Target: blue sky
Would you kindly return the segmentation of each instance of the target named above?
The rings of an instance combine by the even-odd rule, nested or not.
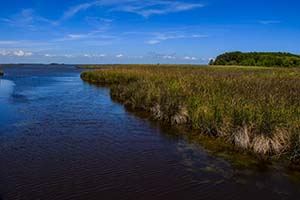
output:
[[[45,63],[55,62],[72,63],[207,63],[210,58],[215,58],[218,54],[228,51],[282,51],[300,54],[300,2],[296,0],[206,0],[99,0],[28,0],[24,1],[16,0],[0,0],[0,63],[34,62]]]

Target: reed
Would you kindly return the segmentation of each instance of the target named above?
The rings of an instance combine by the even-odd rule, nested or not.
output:
[[[300,69],[292,68],[275,68],[241,67],[237,66],[231,67],[216,66],[211,67],[168,65],[123,65],[105,67],[101,69],[82,73],[80,78],[91,83],[108,85],[111,89],[111,97],[123,103],[127,108],[148,112],[152,118],[174,125],[183,125],[202,134],[219,138],[241,149],[246,149],[266,158],[287,156],[290,160],[299,162],[300,158]]]

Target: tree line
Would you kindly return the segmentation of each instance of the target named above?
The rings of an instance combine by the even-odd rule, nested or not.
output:
[[[250,66],[254,66],[275,67],[300,67],[300,56],[289,53],[284,53],[280,52],[276,53],[270,52],[252,52],[246,53],[240,52],[236,51],[238,52],[229,52],[218,56],[215,60],[211,60],[209,64],[212,65],[231,65]]]

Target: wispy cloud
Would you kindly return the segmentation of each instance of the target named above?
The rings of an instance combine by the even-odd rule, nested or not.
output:
[[[265,25],[274,24],[279,24],[282,22],[279,20],[259,20],[258,22],[261,24]]]
[[[60,57],[69,58],[86,58],[90,59],[95,58],[104,58],[108,56],[105,54],[91,54],[87,53],[81,54],[51,54],[45,53],[47,54],[38,54],[36,55],[41,57],[41,56],[49,58],[62,58]]]
[[[86,57],[91,58],[103,58],[107,56],[106,54],[85,54],[82,56]]]
[[[62,19],[67,19],[72,17],[77,14],[77,13],[81,11],[86,10],[91,7],[94,6],[101,5],[101,1],[92,1],[94,2],[85,3],[77,5],[74,6],[70,8],[63,14]]]
[[[81,39],[86,37],[89,35],[79,34],[69,34],[68,37],[70,39]]]
[[[168,32],[164,33],[153,33],[153,37],[150,40],[146,41],[147,44],[152,45],[158,44],[164,41],[169,40],[180,39],[197,38],[204,38],[208,37],[208,35],[194,34],[188,34],[184,32]]]
[[[20,43],[17,41],[0,41],[0,45],[15,45]]]
[[[146,2],[138,0],[118,0],[120,1],[112,0],[100,0],[98,1],[93,1],[86,3],[76,5],[68,9],[63,15],[62,19],[67,19],[72,17],[78,13],[82,11],[86,10],[92,7],[100,6],[109,8],[110,11],[118,11],[134,13],[142,16],[147,18],[153,15],[159,15],[177,12],[181,12],[203,7],[205,5],[198,3],[191,3],[183,1],[179,1],[157,0],[150,0]]]
[[[49,40],[45,41],[24,40],[23,40],[2,40],[0,43],[2,49],[30,49],[30,51],[40,52],[41,51],[46,51],[50,50],[57,49],[59,43],[52,41]]]
[[[98,17],[94,17],[88,16],[84,18],[86,19],[85,20],[87,24],[93,27],[96,27],[98,29],[106,30],[110,27],[114,20],[109,18]]]
[[[176,56],[172,55],[165,55],[161,58],[166,59],[176,59]]]
[[[55,26],[58,25],[62,25],[63,21],[71,18],[81,12],[93,7],[100,7],[105,8],[105,12],[125,12],[134,13],[141,16],[147,18],[154,15],[159,15],[178,12],[186,11],[194,9],[203,7],[205,5],[198,3],[191,3],[184,1],[180,0],[176,1],[162,0],[150,0],[146,2],[138,0],[97,0],[89,2],[72,6],[72,7],[66,9],[58,19],[53,20],[42,16],[36,13],[34,9],[23,9],[18,13],[14,15],[0,19],[0,22],[8,24],[8,25],[33,31],[36,31],[44,27],[49,27],[49,25]],[[113,20],[99,17],[92,17],[86,16],[85,18],[88,24],[94,26],[101,27],[103,30],[109,27]]]
[[[148,54],[148,58],[149,57],[153,59],[162,60],[166,59],[171,60],[169,59],[173,60],[177,58],[176,53],[166,54],[153,52],[149,52]]]
[[[58,42],[59,42],[75,40],[81,40],[86,39],[84,40],[91,39],[98,39],[98,42],[100,38],[101,39],[106,41],[110,40],[109,41],[119,38],[118,37],[113,35],[107,34],[106,34],[101,29],[95,30],[85,33],[71,33],[66,35],[65,37],[54,40]]]
[[[202,58],[194,55],[186,55],[188,56],[177,55],[176,53],[172,53],[166,54],[164,53],[150,52],[146,57],[150,58],[151,60],[155,60],[159,62],[160,61],[172,62],[185,63],[196,63],[200,62],[203,63],[208,62],[209,59]]]
[[[121,5],[116,8],[116,10],[120,10],[121,11],[134,13],[142,16],[147,18],[153,15],[159,15],[171,13],[175,12],[179,12],[186,11],[202,7],[204,6],[203,4],[195,3],[189,3],[181,1],[169,1],[155,0],[151,0],[153,1],[148,1],[147,3],[139,1],[132,1],[131,4]]]
[[[145,42],[151,45],[154,45],[159,43],[162,41],[155,39],[150,39],[152,40],[147,40],[149,41]]]
[[[40,24],[55,25],[57,24],[57,22],[50,20],[39,15],[35,13],[36,12],[32,9],[22,9],[21,12],[10,17],[1,19],[2,22],[8,24],[8,25],[20,28],[28,29],[33,31],[38,30]]]

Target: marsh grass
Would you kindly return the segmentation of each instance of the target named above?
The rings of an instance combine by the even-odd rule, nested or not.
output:
[[[279,158],[285,155],[292,161],[298,161],[300,157],[300,138],[299,134],[300,122],[300,69],[294,68],[267,68],[233,66],[229,67],[217,66],[211,67],[183,65],[123,65],[121,66],[103,66],[98,70],[82,73],[82,79],[92,83],[109,85],[111,89],[111,96],[131,109],[146,111],[152,118],[173,125],[184,125],[190,129],[209,136],[219,138],[241,149],[249,150],[265,158],[275,157]]]
[[[155,64],[157,65],[149,64],[121,64],[123,65],[115,64],[100,64],[96,65],[78,65],[77,68],[82,69],[104,69],[118,67],[126,68],[139,67],[144,67],[142,68],[149,67],[195,67],[206,66],[204,65],[193,65],[187,64],[183,65],[169,64]]]

